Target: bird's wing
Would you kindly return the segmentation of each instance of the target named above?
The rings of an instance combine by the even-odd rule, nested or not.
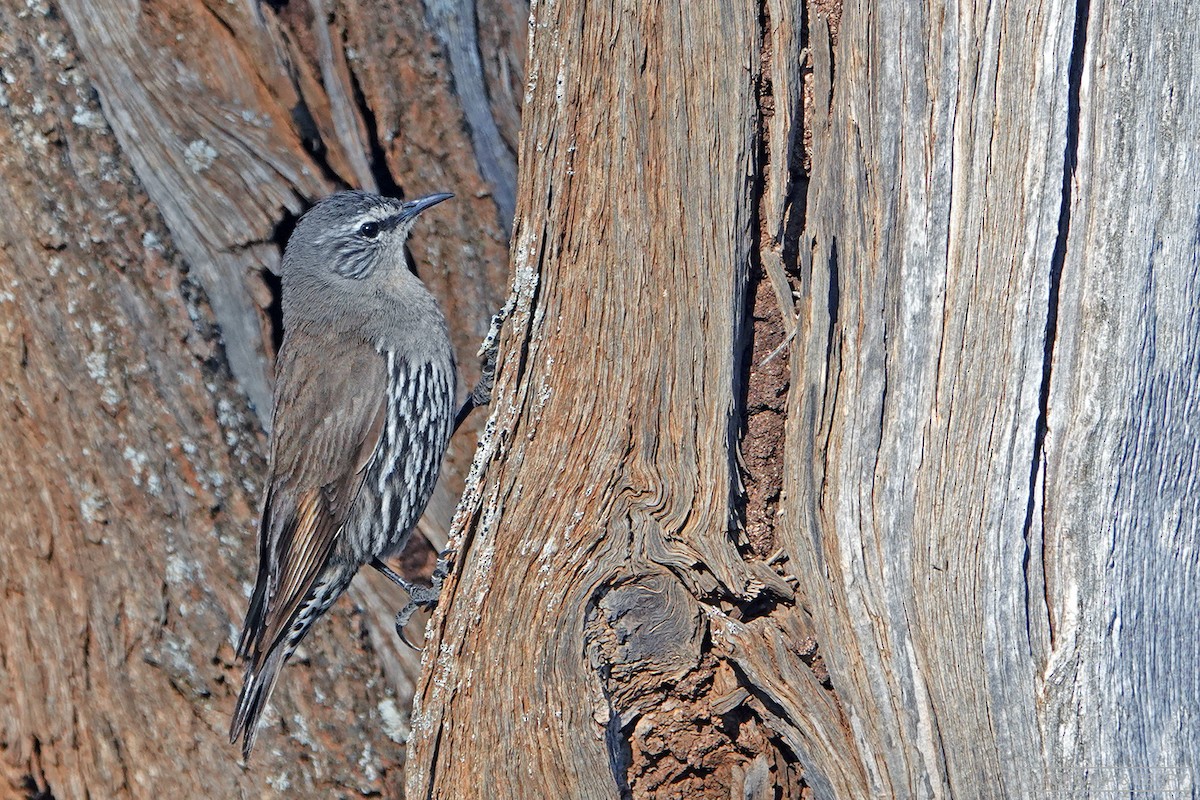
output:
[[[279,353],[268,492],[260,528],[258,578],[238,652],[257,663],[278,644],[331,557],[338,537],[363,484],[367,468],[383,433],[387,410],[387,367],[385,357],[365,342],[338,342],[334,337],[317,334],[285,342]]]

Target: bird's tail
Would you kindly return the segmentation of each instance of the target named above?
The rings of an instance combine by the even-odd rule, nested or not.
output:
[[[230,730],[230,741],[235,744],[241,739],[244,758],[248,758],[253,746],[260,720],[277,680],[281,668],[307,634],[315,621],[325,613],[340,594],[346,589],[357,570],[357,565],[340,564],[325,572],[306,593],[304,601],[276,626],[269,623],[265,586],[265,578],[261,578],[253,596],[237,652],[247,663],[243,687],[237,703]],[[286,635],[278,635],[279,630],[285,631]]]
[[[230,731],[230,742],[235,744],[241,738],[243,758],[248,760],[256,737],[261,717],[276,683],[281,666],[286,656],[283,647],[277,647],[263,661],[261,665],[257,665],[252,662],[247,665],[243,687],[238,700]]]

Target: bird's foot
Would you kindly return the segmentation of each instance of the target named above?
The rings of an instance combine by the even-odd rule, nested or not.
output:
[[[472,392],[473,397],[480,406],[490,403],[498,352],[498,341],[502,326],[504,322],[512,312],[516,295],[512,295],[505,304],[491,319],[488,332],[478,350],[477,355],[481,360],[481,378]]]
[[[449,572],[450,566],[448,554],[442,553],[433,572],[430,586],[424,586],[407,581],[394,574],[388,576],[409,594],[411,600],[396,614],[395,625],[398,636],[405,644],[414,649],[419,649],[409,641],[403,629],[420,608],[431,612],[437,605],[442,585]]]
[[[395,623],[395,628],[399,637],[405,644],[414,649],[420,649],[409,640],[404,630],[407,624],[418,609],[432,610],[436,606],[440,592],[438,588],[413,585],[409,591],[410,601],[396,614]]]
[[[512,311],[514,299],[510,297],[509,301],[492,317],[489,329],[477,353],[481,360],[481,370],[480,379],[468,395],[456,417],[454,428],[456,431],[474,409],[490,404],[491,400],[498,354],[498,340],[502,324]]]

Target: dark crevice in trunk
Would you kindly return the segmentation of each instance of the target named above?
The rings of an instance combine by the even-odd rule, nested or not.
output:
[[[1038,414],[1030,470],[1026,515],[1023,532],[1026,545],[1022,566],[1027,592],[1025,608],[1027,640],[1032,642],[1030,564],[1035,543],[1031,541],[1039,474],[1045,458],[1044,448],[1048,427],[1049,405],[1054,354],[1057,334],[1062,274],[1065,264],[1068,236],[1070,228],[1073,180],[1077,163],[1080,117],[1080,97],[1091,0],[1077,0],[1068,77],[1068,98],[1061,192],[1061,201],[1056,240],[1050,265],[1048,299]],[[1054,642],[1054,622],[1051,616],[1045,567],[1045,532],[1043,527],[1037,547],[1042,570],[1040,600],[1046,604],[1047,621],[1051,647]]]
[[[831,242],[827,267],[829,278],[827,296],[827,307],[828,321],[826,341],[826,386],[829,382],[830,368],[833,362],[834,346],[839,319],[840,299],[840,283],[837,241],[835,237]]]
[[[755,171],[749,186],[751,244],[744,280],[743,305],[735,338],[735,407],[730,429],[732,465],[731,509],[733,529],[743,532],[738,545],[744,557],[762,561],[770,557],[776,546],[774,523],[782,486],[787,393],[790,382],[789,359],[776,352],[787,337],[785,314],[791,315],[791,309],[780,309],[763,260],[764,249],[787,248],[772,232],[765,207],[766,178],[773,166],[770,162],[770,119],[777,112],[771,76],[772,57],[769,35],[772,22],[765,2],[759,10],[761,60],[755,88],[758,106]]]
[[[428,791],[426,795],[426,800],[433,800],[436,781],[437,770],[439,765],[440,750],[444,728],[442,725],[438,725],[429,761]]]
[[[624,726],[621,724],[620,715],[612,706],[610,697],[610,717],[605,729],[605,741],[611,770],[620,800],[632,800],[633,796],[629,775],[633,762],[631,742],[632,727],[636,723],[636,719]]]
[[[797,73],[800,85],[793,117],[789,122],[789,135],[793,139],[788,151],[787,177],[788,193],[785,203],[782,238],[779,244],[783,266],[790,283],[795,287],[800,283],[803,272],[801,265],[801,238],[807,219],[807,203],[810,178],[804,143],[807,117],[804,99],[805,87],[811,84],[812,66],[801,66]],[[804,43],[802,64],[812,65],[812,58],[807,44],[810,40],[808,14],[802,12],[797,16],[800,27],[800,41]]]
[[[31,774],[25,776],[21,783],[21,789],[24,800],[55,800],[55,797],[48,785],[39,784],[38,778]]]
[[[327,148],[315,119],[304,97],[301,81],[294,64],[289,61],[285,65],[289,79],[298,99],[289,112],[298,133],[301,144],[324,179],[336,187],[346,187],[346,181],[330,164],[327,157]],[[287,2],[266,3],[276,15],[287,38],[293,42],[298,40],[293,26],[311,24],[311,10],[304,6],[302,11],[293,13]],[[318,198],[303,198],[309,202]]]
[[[804,222],[807,186],[799,128],[803,120],[802,107],[793,109],[786,125],[795,141],[786,149],[787,164],[772,164],[772,124],[777,113],[788,113],[775,96],[773,59],[792,56],[773,52],[770,4],[761,1],[758,10],[760,61],[755,86],[757,108],[754,169],[748,188],[750,246],[745,271],[740,277],[743,293],[735,340],[734,412],[730,421],[731,497],[732,529],[740,533],[737,544],[742,557],[756,569],[776,570],[787,559],[777,552],[776,516],[782,493],[788,398],[791,379],[791,359],[786,351],[790,326],[795,324],[795,310],[778,284],[791,282],[800,272],[800,235]],[[713,716],[707,723],[724,734],[722,745],[732,758],[745,757],[744,791],[749,797],[757,780],[774,787],[775,797],[801,797],[808,791],[801,764],[779,733],[780,727],[795,726],[789,714],[743,675],[734,662],[713,651],[710,638],[705,640],[706,656],[727,663],[750,699]],[[780,575],[780,587],[764,586],[753,596],[736,598],[731,616],[743,623],[769,618],[795,602]],[[784,219],[774,219],[767,188],[771,177],[785,182]],[[714,684],[705,688],[710,695],[720,694]],[[782,263],[784,276],[772,273]]]
[[[283,320],[281,299],[282,293],[281,278],[269,270],[261,270],[261,277],[264,284],[270,292],[271,301],[264,310],[267,317],[267,324],[270,335],[270,352],[277,355],[282,344],[283,334]]]
[[[380,194],[385,196],[404,198],[404,191],[391,172],[387,162],[386,152],[379,137],[377,119],[367,100],[362,85],[352,64],[347,64],[351,91],[351,96],[357,110],[361,117],[367,140],[369,165]],[[343,50],[347,49],[347,44],[343,40]]]
[[[262,270],[261,277],[271,296],[271,300],[265,309],[270,337],[271,352],[277,354],[282,343],[283,331],[283,323],[281,299],[282,291],[280,276],[268,270]],[[272,243],[278,248],[280,255],[280,269],[282,269],[282,258],[288,241],[301,215],[282,208],[281,215],[274,225],[271,238]]]
[[[316,123],[302,96],[289,112],[300,135],[300,142],[323,178],[335,186],[342,187],[346,186],[346,182],[336,171],[329,162],[326,155],[327,150]],[[300,88],[294,75],[292,76],[297,93],[300,94]],[[316,198],[305,198],[310,201]]]
[[[20,781],[19,789],[23,794],[23,800],[56,800],[47,779],[42,764],[42,748],[40,739],[35,736],[32,740],[32,753],[28,767],[29,771]]]

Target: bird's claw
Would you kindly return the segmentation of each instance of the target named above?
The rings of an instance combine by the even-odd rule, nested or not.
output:
[[[503,323],[511,313],[515,297],[510,297],[508,301],[491,319],[489,329],[477,352],[481,366],[481,373],[480,380],[471,392],[471,398],[476,408],[490,404],[497,361],[499,336]]]
[[[404,628],[418,609],[431,610],[436,607],[439,594],[439,589],[432,587],[414,586],[409,601],[397,614],[395,620],[395,625],[398,636],[405,644],[414,649],[418,649],[406,636]]]
[[[415,613],[420,609],[431,611],[436,608],[440,595],[441,587],[450,570],[450,563],[447,552],[440,555],[433,572],[430,586],[423,586],[415,584],[409,584],[404,587],[409,594],[410,598],[409,602],[396,614],[395,625],[398,636],[405,644],[414,649],[419,649],[407,638],[404,629]]]

